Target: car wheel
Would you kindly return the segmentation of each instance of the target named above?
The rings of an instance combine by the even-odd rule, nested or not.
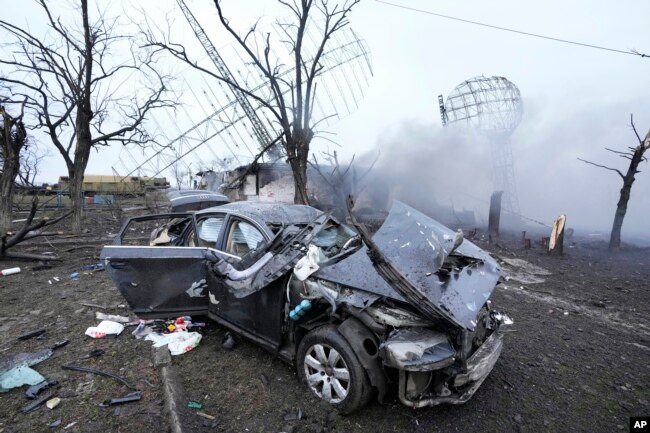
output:
[[[366,372],[349,344],[334,326],[323,326],[312,331],[303,338],[299,346],[297,356],[297,364],[298,374],[302,382],[319,398],[335,407],[343,414],[349,414],[363,407],[369,400],[372,390]]]

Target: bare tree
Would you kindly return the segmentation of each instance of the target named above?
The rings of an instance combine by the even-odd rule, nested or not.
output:
[[[26,129],[22,120],[24,114],[22,111],[19,116],[13,117],[6,112],[4,107],[0,106],[0,149],[0,161],[1,165],[0,182],[0,220],[0,237],[4,236],[11,228],[14,187],[20,171],[20,162],[21,152],[27,144],[27,136]]]
[[[180,160],[176,160],[171,166],[171,168],[176,185],[177,189],[180,190],[184,188],[186,184],[186,179],[188,179],[190,174],[189,170],[189,166],[186,166],[184,171]]]
[[[50,156],[50,152],[45,149],[39,148],[34,145],[34,143],[30,143],[30,145],[25,147],[22,152],[20,168],[16,182],[18,186],[26,188],[36,188],[35,180],[39,173],[44,159]]]
[[[379,158],[380,154],[378,153],[373,161],[361,174],[357,173],[354,163],[355,154],[343,169],[340,164],[337,152],[334,150],[321,152],[325,164],[320,164],[315,154],[312,154],[312,159],[309,163],[319,176],[328,188],[337,217],[344,218],[346,214],[347,200],[349,196],[358,196],[360,189],[359,185],[363,180],[371,171]]]
[[[647,160],[644,154],[650,147],[650,129],[643,139],[637,131],[632,114],[630,117],[630,124],[639,143],[636,147],[629,147],[627,151],[620,151],[607,148],[605,149],[617,155],[630,161],[626,174],[624,174],[618,169],[596,163],[579,158],[579,160],[594,166],[615,172],[620,176],[623,181],[623,185],[621,189],[610,236],[609,248],[610,252],[619,249],[621,241],[621,230],[630,197],[632,186],[635,180],[635,175],[641,172],[637,169],[640,163]]]
[[[0,82],[10,94],[12,103],[25,103],[26,110],[35,120],[35,127],[43,129],[66,163],[70,184],[70,193],[74,212],[72,231],[79,234],[81,228],[83,200],[82,194],[83,178],[92,148],[118,143],[123,144],[135,143],[144,145],[153,139],[142,127],[146,117],[153,109],[173,104],[165,99],[168,77],[159,73],[149,51],[138,49],[133,37],[117,34],[118,20],[107,18],[104,12],[97,10],[91,19],[87,0],[75,0],[73,20],[64,20],[53,15],[47,0],[37,0],[46,18],[49,30],[41,39],[29,30],[0,19],[1,34],[9,49],[0,59],[0,64],[5,70],[5,74],[0,76]],[[131,54],[128,59],[117,58],[115,51]],[[132,75],[140,76],[142,83],[135,84]]]
[[[57,223],[70,215],[70,211],[54,218],[44,217],[34,223],[34,219],[38,208],[38,198],[35,194],[28,215],[20,228],[12,233],[13,226],[12,221],[15,186],[18,184],[22,186],[33,186],[33,181],[37,171],[41,155],[28,148],[27,129],[23,122],[24,113],[21,106],[21,114],[13,117],[0,105],[0,192],[2,198],[0,202],[0,257],[46,260],[56,259],[56,257],[29,253],[8,252],[10,248],[22,242],[45,234],[41,229]]]
[[[295,203],[310,204],[307,192],[307,169],[310,147],[318,122],[324,119],[312,119],[318,78],[324,68],[321,62],[326,47],[333,34],[345,27],[349,23],[348,14],[360,0],[347,0],[336,2],[325,0],[277,0],[290,11],[291,22],[277,22],[284,33],[282,43],[287,44],[293,58],[287,66],[271,56],[273,51],[270,33],[259,35],[256,23],[243,34],[233,27],[222,10],[221,0],[214,0],[221,26],[231,35],[244,52],[250,63],[267,81],[266,97],[260,96],[260,92],[239,84],[223,71],[215,72],[191,59],[182,45],[167,41],[160,42],[148,31],[149,45],[170,53],[179,60],[216,79],[226,83],[237,92],[241,92],[269,111],[281,134],[283,147],[292,169],[295,192],[294,199]],[[304,42],[316,32],[318,41],[315,54],[308,56],[304,51]]]

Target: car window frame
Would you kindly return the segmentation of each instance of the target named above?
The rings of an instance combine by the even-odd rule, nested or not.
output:
[[[228,213],[222,211],[222,212],[193,213],[193,225],[194,229],[193,232],[194,242],[197,248],[204,248],[216,250],[224,253],[222,246],[224,234],[224,229],[228,223]],[[224,220],[219,232],[214,248],[209,247],[200,245],[200,240],[198,234],[199,221],[210,218],[218,217],[219,216],[223,216]]]
[[[137,223],[149,220],[168,218],[168,222],[175,218],[192,218],[192,226],[194,226],[194,230],[196,230],[193,214],[188,212],[182,212],[178,213],[168,213],[149,215],[138,216],[129,218],[122,226],[118,233],[114,238],[111,245],[119,246],[123,246],[124,237],[128,229],[133,223]],[[184,242],[187,235],[188,227],[186,227],[180,237],[184,239]],[[138,247],[148,247],[151,245],[138,245]]]
[[[263,238],[263,242],[268,245],[269,241],[271,240],[271,236],[269,234],[269,230],[267,229],[256,221],[239,214],[234,213],[230,213],[224,225],[225,227],[221,234],[221,238],[220,251],[229,256],[230,257],[236,257],[239,261],[243,258],[239,256],[226,251],[226,247],[227,235],[230,231],[232,224],[240,221],[248,223],[254,227],[262,234]]]

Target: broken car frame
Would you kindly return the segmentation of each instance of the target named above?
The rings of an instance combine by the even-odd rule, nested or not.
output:
[[[411,407],[464,403],[472,396],[495,365],[504,344],[500,324],[512,323],[506,315],[490,308],[489,298],[500,278],[500,267],[488,254],[453,231],[405,204],[396,201],[384,223],[372,238],[354,218],[350,218],[358,231],[309,206],[271,203],[238,202],[186,214],[172,214],[135,218],[126,223],[112,246],[106,246],[101,254],[107,271],[136,314],[146,318],[204,314],[297,366],[298,374],[314,394],[347,414],[359,409],[376,396],[382,402],[391,383],[396,385],[401,403]],[[148,245],[123,245],[134,223],[165,222],[153,231]]]

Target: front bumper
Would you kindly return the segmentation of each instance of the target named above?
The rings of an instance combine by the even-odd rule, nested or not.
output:
[[[431,397],[417,398],[409,397],[408,389],[410,377],[407,377],[415,373],[399,370],[399,399],[404,405],[415,408],[430,406],[446,403],[451,404],[461,404],[466,402],[473,396],[495,365],[501,353],[503,346],[503,334],[497,330],[490,335],[485,341],[467,361],[467,369],[449,380],[448,383],[453,385],[454,392],[447,387],[441,388],[437,395]]]

